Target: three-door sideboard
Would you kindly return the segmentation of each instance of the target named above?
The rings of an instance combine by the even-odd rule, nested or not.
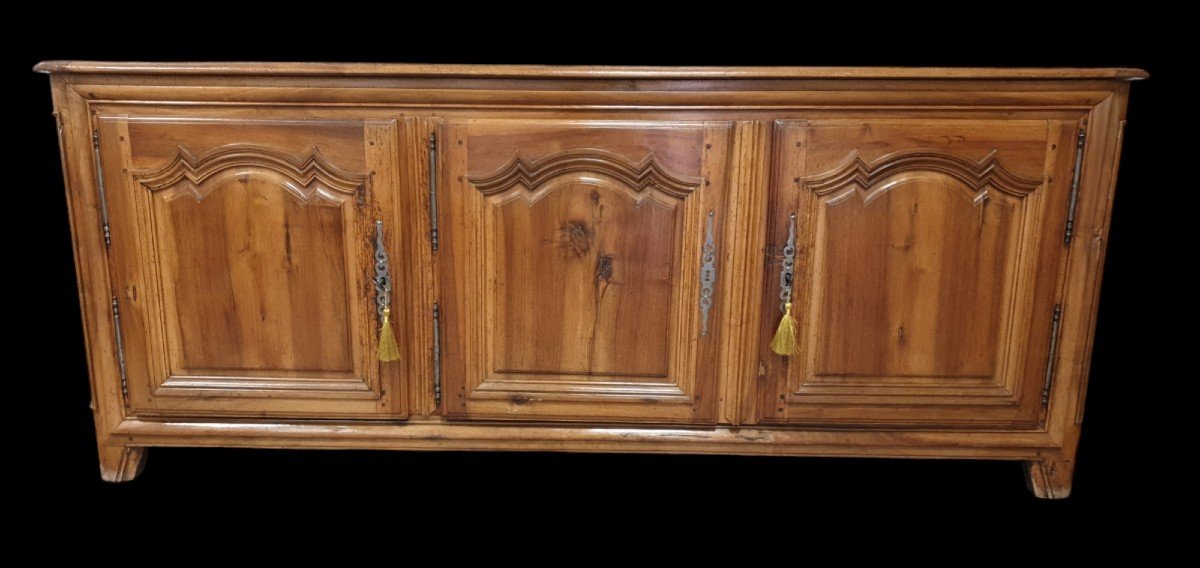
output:
[[[1003,459],[1023,462],[1033,493],[1049,499],[1068,496],[1083,413],[1096,308],[1129,83],[1146,75],[1134,69],[684,68],[242,63],[113,63],[61,61],[36,66],[50,75],[71,220],[102,477],[113,482],[135,478],[150,446],[190,446],[709,453]]]

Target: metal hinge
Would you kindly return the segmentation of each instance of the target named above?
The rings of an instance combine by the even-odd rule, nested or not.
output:
[[[118,298],[113,295],[111,304],[112,310],[116,351],[119,368],[120,382],[123,403],[128,409],[129,403],[129,399],[127,379],[126,362],[121,327]]]
[[[440,335],[440,308],[438,302],[434,302],[432,311],[433,319],[433,370],[435,409],[440,406],[442,389],[441,380],[441,358]]]
[[[111,233],[109,219],[109,213],[107,203],[103,170],[100,147],[100,138],[98,129],[94,129],[92,135],[98,196],[99,198],[103,236],[106,247],[111,245]]]
[[[1053,383],[1055,363],[1057,356],[1057,347],[1061,320],[1062,308],[1061,303],[1055,305],[1052,322],[1051,335],[1047,359],[1047,363],[1041,402],[1043,408],[1048,406],[1051,389]]]
[[[437,196],[437,176],[438,172],[437,161],[437,136],[436,132],[432,132],[429,136],[428,140],[429,152],[429,174],[428,178],[430,223],[431,228],[430,233],[432,251],[437,251],[439,247],[438,211]]]
[[[1081,128],[1077,137],[1073,175],[1070,191],[1066,223],[1063,238],[1064,246],[1069,246],[1072,240],[1080,185],[1082,166],[1086,136],[1086,129]]]

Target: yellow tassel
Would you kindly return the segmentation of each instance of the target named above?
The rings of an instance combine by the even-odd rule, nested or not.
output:
[[[785,304],[785,312],[782,318],[776,333],[770,344],[772,351],[777,354],[784,356],[790,356],[794,355],[796,339],[796,323],[791,314],[792,304],[789,302]]]
[[[385,362],[395,361],[400,358],[399,351],[390,318],[390,308],[384,308],[380,332],[378,354],[378,360]]]

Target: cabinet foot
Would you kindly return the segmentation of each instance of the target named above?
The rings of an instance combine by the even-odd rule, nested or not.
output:
[[[142,447],[116,446],[102,446],[99,451],[99,461],[102,480],[110,482],[122,482],[134,480],[141,472],[144,466],[147,449]]]
[[[1023,468],[1027,485],[1036,497],[1043,499],[1064,499],[1070,496],[1071,491],[1074,465],[1072,461],[1054,457],[1049,457],[1038,461],[1027,461],[1023,463]]]

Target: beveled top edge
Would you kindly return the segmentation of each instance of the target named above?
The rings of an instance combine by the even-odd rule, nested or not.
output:
[[[1007,80],[1038,79],[1101,79],[1138,80],[1150,76],[1144,70],[1132,68],[998,68],[930,67],[681,67],[504,65],[357,63],[241,62],[114,62],[65,61],[43,61],[34,67],[35,72],[49,73],[172,75],[215,75],[398,77],[573,79],[982,79]]]

